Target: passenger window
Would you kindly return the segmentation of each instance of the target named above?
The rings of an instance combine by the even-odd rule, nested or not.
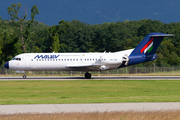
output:
[[[60,60],[63,61],[63,59]]]
[[[75,60],[78,61],[78,59]]]
[[[72,60],[75,61],[75,59]]]
[[[21,58],[19,58],[19,61],[21,61]]]
[[[36,59],[37,61],[39,60],[37,59]]]

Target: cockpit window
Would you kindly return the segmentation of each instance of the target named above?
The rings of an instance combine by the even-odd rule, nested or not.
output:
[[[14,60],[21,61],[21,58],[15,58],[11,59]]]

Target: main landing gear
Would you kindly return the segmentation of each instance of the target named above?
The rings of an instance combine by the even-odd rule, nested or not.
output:
[[[87,72],[85,74],[85,78],[91,79],[89,78],[91,78],[91,74]]]

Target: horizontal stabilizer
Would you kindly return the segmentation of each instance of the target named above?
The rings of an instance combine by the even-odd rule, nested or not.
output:
[[[148,35],[151,37],[166,37],[171,36],[175,36],[175,34],[155,34],[153,35]]]

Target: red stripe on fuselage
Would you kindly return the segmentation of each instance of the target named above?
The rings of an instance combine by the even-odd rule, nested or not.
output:
[[[153,42],[153,38],[141,49],[141,53]]]

